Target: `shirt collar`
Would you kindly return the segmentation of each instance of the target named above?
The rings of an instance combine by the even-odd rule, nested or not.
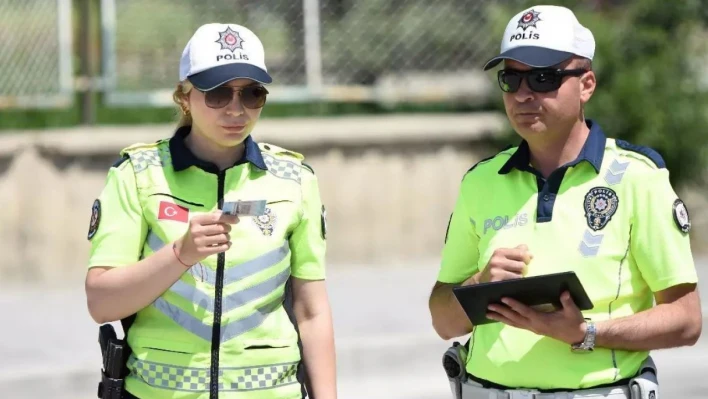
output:
[[[185,138],[191,133],[191,126],[184,126],[179,128],[169,142],[169,147],[173,166],[175,171],[181,171],[194,166],[209,172],[218,172],[218,167],[210,162],[199,159],[186,145]],[[234,165],[234,166],[246,163],[250,163],[260,169],[267,170],[267,168],[260,149],[257,143],[249,134],[244,141],[245,148],[243,156]]]
[[[597,173],[599,173],[602,163],[604,155],[606,142],[606,137],[600,126],[593,121],[588,119],[586,123],[590,130],[589,134],[577,158],[563,166],[568,167],[574,166],[585,160],[591,164]],[[498,174],[507,174],[514,168],[524,171],[532,170],[530,163],[530,153],[528,143],[523,139],[516,151],[499,170]]]

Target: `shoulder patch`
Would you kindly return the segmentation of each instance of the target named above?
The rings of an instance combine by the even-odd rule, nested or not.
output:
[[[658,168],[662,169],[666,168],[665,162],[660,154],[656,151],[649,147],[638,145],[632,144],[624,140],[616,139],[615,141],[617,146],[622,149],[638,153],[650,159]]]
[[[259,142],[258,145],[262,152],[263,151],[268,152],[275,155],[284,156],[295,158],[299,160],[303,160],[304,156],[297,152],[285,149],[281,147],[268,143]]]
[[[304,162],[301,162],[301,165],[308,170],[314,175],[315,173],[312,167],[308,164]]]
[[[122,157],[115,162],[113,163],[112,167],[116,168],[123,164],[126,161],[130,159],[129,155],[125,154],[123,154]]]
[[[101,203],[99,199],[96,199],[92,205],[90,221],[87,239],[91,240],[97,232],[101,217]]]
[[[673,212],[674,220],[677,226],[682,232],[687,233],[691,230],[691,223],[689,214],[687,208],[684,203],[681,199],[676,199],[673,205]]]

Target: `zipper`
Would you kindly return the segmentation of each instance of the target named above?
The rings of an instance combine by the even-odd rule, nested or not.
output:
[[[218,399],[219,383],[219,364],[220,342],[221,331],[222,299],[225,261],[225,254],[222,252],[218,254],[216,276],[214,311],[212,333],[210,379],[210,399]],[[218,186],[217,191],[218,209],[223,209],[225,176],[226,171],[218,171]]]

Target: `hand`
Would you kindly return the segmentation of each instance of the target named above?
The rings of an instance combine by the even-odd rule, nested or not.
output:
[[[234,215],[223,214],[221,210],[210,213],[198,215],[189,220],[189,227],[186,233],[175,243],[179,260],[183,263],[189,265],[194,265],[209,256],[218,253],[223,252],[229,249],[231,245],[230,237],[231,225],[239,223],[239,218]]]
[[[506,280],[523,277],[526,273],[526,268],[533,257],[529,252],[527,246],[523,244],[513,248],[499,248],[495,250],[483,272],[478,276],[478,282],[490,282]]]
[[[510,298],[503,298],[502,302],[507,305],[489,305],[490,312],[487,317],[494,320],[541,335],[556,339],[571,344],[583,342],[585,336],[586,322],[581,312],[572,299],[568,292],[564,292],[560,298],[562,309],[551,312],[540,312]]]

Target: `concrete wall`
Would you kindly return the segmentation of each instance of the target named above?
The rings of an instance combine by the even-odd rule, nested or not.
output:
[[[497,150],[485,144],[485,139],[499,132],[506,122],[501,115],[478,113],[466,115],[432,115],[263,120],[256,129],[255,138],[304,153],[320,180],[321,193],[328,210],[328,261],[332,264],[391,264],[423,259],[435,260],[441,249],[448,220],[462,176],[468,167]],[[171,126],[155,126],[86,128],[38,132],[10,132],[0,136],[0,250],[3,255],[0,265],[0,282],[56,282],[83,277],[88,249],[87,234],[91,204],[102,188],[108,167],[115,161],[120,148],[136,142],[150,142],[172,134]],[[708,201],[704,194],[693,193],[685,198],[694,220],[694,237],[701,237],[708,228]],[[695,246],[706,246],[704,240]]]
[[[461,177],[470,166],[493,151],[479,141],[499,130],[504,120],[494,113],[450,116],[417,115],[408,116],[324,119],[282,119],[261,121],[254,134],[257,140],[268,142],[304,153],[320,180],[321,193],[328,210],[328,261],[333,264],[344,263],[396,262],[438,256],[446,225]],[[0,250],[3,255],[0,265],[0,282],[49,282],[80,278],[84,273],[88,249],[87,234],[91,204],[102,188],[107,170],[116,159],[121,148],[135,142],[150,142],[172,134],[172,126],[157,126],[85,128],[39,132],[10,132],[0,135]]]

